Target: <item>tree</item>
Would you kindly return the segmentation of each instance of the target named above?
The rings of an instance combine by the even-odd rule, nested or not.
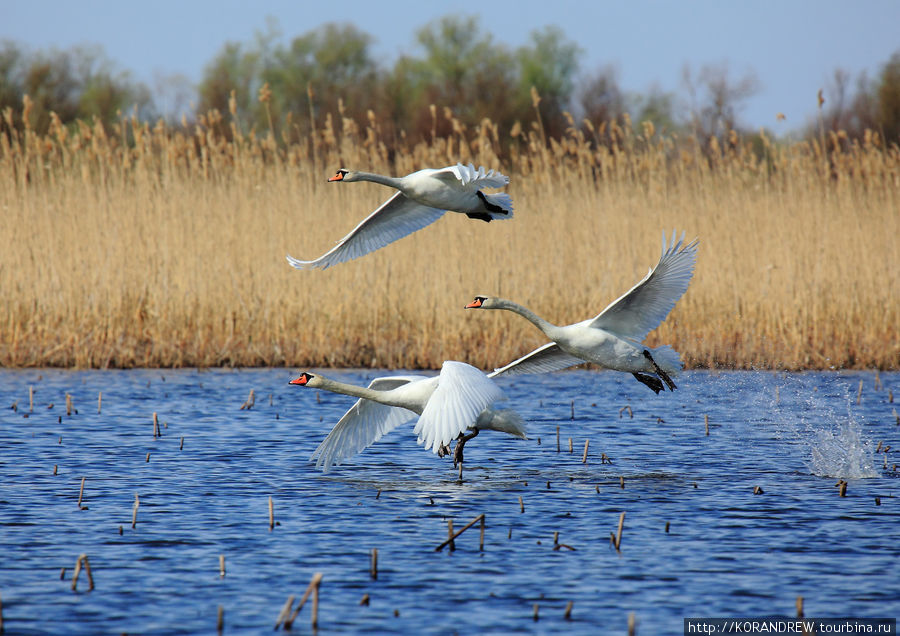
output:
[[[519,49],[516,56],[519,67],[518,95],[522,109],[531,106],[530,90],[534,86],[541,98],[540,108],[544,121],[545,130],[549,135],[558,136],[564,131],[567,124],[562,115],[563,111],[569,109],[574,87],[574,78],[578,67],[577,59],[582,50],[576,43],[567,40],[561,30],[554,26],[548,26],[540,30],[533,31],[530,36],[530,44]]]
[[[877,102],[879,123],[885,139],[887,143],[900,144],[900,51],[893,54],[882,70],[877,89]]]

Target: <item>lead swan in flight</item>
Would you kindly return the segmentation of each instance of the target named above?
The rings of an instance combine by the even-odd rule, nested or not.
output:
[[[414,432],[418,437],[418,443],[442,456],[449,452],[449,444],[455,439],[454,464],[462,462],[464,444],[483,430],[495,430],[525,439],[525,423],[515,411],[493,409],[493,404],[504,396],[487,374],[465,363],[445,360],[439,376],[405,375],[377,378],[366,387],[343,383],[306,372],[289,383],[359,397],[357,401],[343,416],[311,456],[324,472],[361,452],[393,429],[419,416]]]
[[[645,337],[663,321],[688,287],[696,262],[698,239],[684,245],[684,233],[678,243],[674,231],[669,245],[664,234],[661,256],[656,266],[638,283],[595,317],[572,325],[558,326],[547,321],[525,307],[506,299],[477,295],[466,309],[503,309],[519,314],[536,326],[553,341],[495,371],[492,375],[509,375],[555,371],[588,361],[608,369],[632,373],[634,377],[658,394],[667,385],[670,391],[677,387],[670,377],[682,369],[679,353],[667,345],[651,349],[641,344]]]
[[[365,255],[423,228],[436,221],[447,211],[463,213],[470,218],[486,221],[508,219],[513,216],[512,200],[507,193],[483,194],[481,188],[500,188],[509,184],[509,177],[497,172],[480,167],[476,170],[471,163],[466,166],[458,164],[439,169],[424,169],[399,178],[364,172],[340,169],[328,182],[370,181],[394,188],[398,191],[343,238],[329,251],[315,260],[306,261],[287,256],[289,264],[298,269],[319,268],[324,269]]]

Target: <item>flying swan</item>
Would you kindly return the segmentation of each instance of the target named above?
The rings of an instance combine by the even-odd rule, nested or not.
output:
[[[343,416],[310,457],[323,472],[363,451],[393,429],[419,416],[414,432],[418,437],[418,442],[442,457],[449,452],[449,445],[455,438],[454,464],[462,462],[464,444],[483,430],[495,430],[525,439],[525,423],[515,411],[492,409],[493,404],[504,396],[492,379],[480,370],[462,362],[445,361],[438,376],[405,375],[376,378],[366,387],[343,383],[306,372],[291,380],[290,384],[322,389],[360,398]]]
[[[634,377],[658,394],[663,388],[663,381],[670,391],[677,388],[670,376],[682,369],[679,353],[667,345],[652,349],[641,345],[644,338],[663,321],[688,287],[696,262],[698,239],[684,245],[684,232],[677,243],[675,231],[668,246],[664,233],[661,258],[642,280],[595,317],[572,325],[558,326],[545,320],[527,308],[506,299],[477,295],[466,309],[503,309],[519,314],[536,326],[553,341],[495,371],[492,375],[509,375],[555,371],[588,361],[608,369],[632,373]]]
[[[306,261],[287,256],[289,264],[298,269],[318,268],[322,269],[357,258],[381,248],[435,222],[447,211],[461,212],[469,217],[489,222],[496,219],[510,219],[513,215],[512,200],[507,193],[483,194],[481,188],[500,188],[509,184],[509,177],[480,166],[477,171],[471,163],[467,166],[458,163],[441,169],[424,169],[399,178],[364,172],[340,169],[328,182],[370,181],[394,188],[398,191],[343,238],[329,251],[315,260]]]

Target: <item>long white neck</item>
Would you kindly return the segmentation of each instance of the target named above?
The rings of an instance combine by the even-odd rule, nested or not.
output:
[[[399,190],[401,186],[401,178],[386,176],[378,174],[359,171],[354,171],[354,181],[369,181],[391,187]]]
[[[373,401],[391,406],[402,407],[413,411],[421,415],[424,405],[412,400],[404,399],[390,391],[382,391],[345,383],[330,379],[316,374],[314,383],[308,385],[311,387]]]
[[[560,328],[544,319],[529,309],[512,301],[500,298],[494,298],[489,306],[484,307],[487,309],[501,309],[511,311],[520,315],[540,329],[549,339],[555,340],[555,332]]]

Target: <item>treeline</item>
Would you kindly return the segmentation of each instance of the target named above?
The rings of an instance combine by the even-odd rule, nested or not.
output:
[[[476,126],[487,116],[505,135],[534,125],[547,137],[559,138],[571,124],[589,128],[598,144],[614,129],[650,121],[658,132],[686,132],[700,140],[746,132],[736,116],[744,102],[760,88],[752,73],[734,79],[725,66],[707,66],[694,73],[686,68],[681,79],[684,96],[652,89],[646,94],[625,93],[620,86],[613,66],[585,69],[579,63],[581,48],[555,26],[534,31],[525,45],[514,49],[496,41],[476,18],[448,16],[423,26],[416,34],[416,55],[402,55],[390,67],[374,58],[372,36],[349,24],[328,24],[284,42],[274,25],[249,43],[227,43],[207,65],[198,86],[188,87],[183,77],[158,78],[154,91],[119,69],[97,48],[29,52],[11,40],[0,45],[0,108],[5,112],[0,128],[22,128],[26,124],[13,116],[28,95],[28,127],[42,134],[48,130],[53,111],[64,125],[77,119],[98,120],[109,127],[137,109],[140,119],[188,123],[213,111],[232,114],[244,130],[273,131],[277,140],[296,142],[326,128],[346,130],[347,120],[377,130],[384,143],[409,142],[445,137]],[[872,129],[890,143],[900,143],[900,50],[885,63],[876,78],[856,77],[838,69],[819,97],[820,118],[803,133],[815,139],[827,131],[843,131],[841,139],[856,139]],[[184,115],[193,94],[193,115]]]

